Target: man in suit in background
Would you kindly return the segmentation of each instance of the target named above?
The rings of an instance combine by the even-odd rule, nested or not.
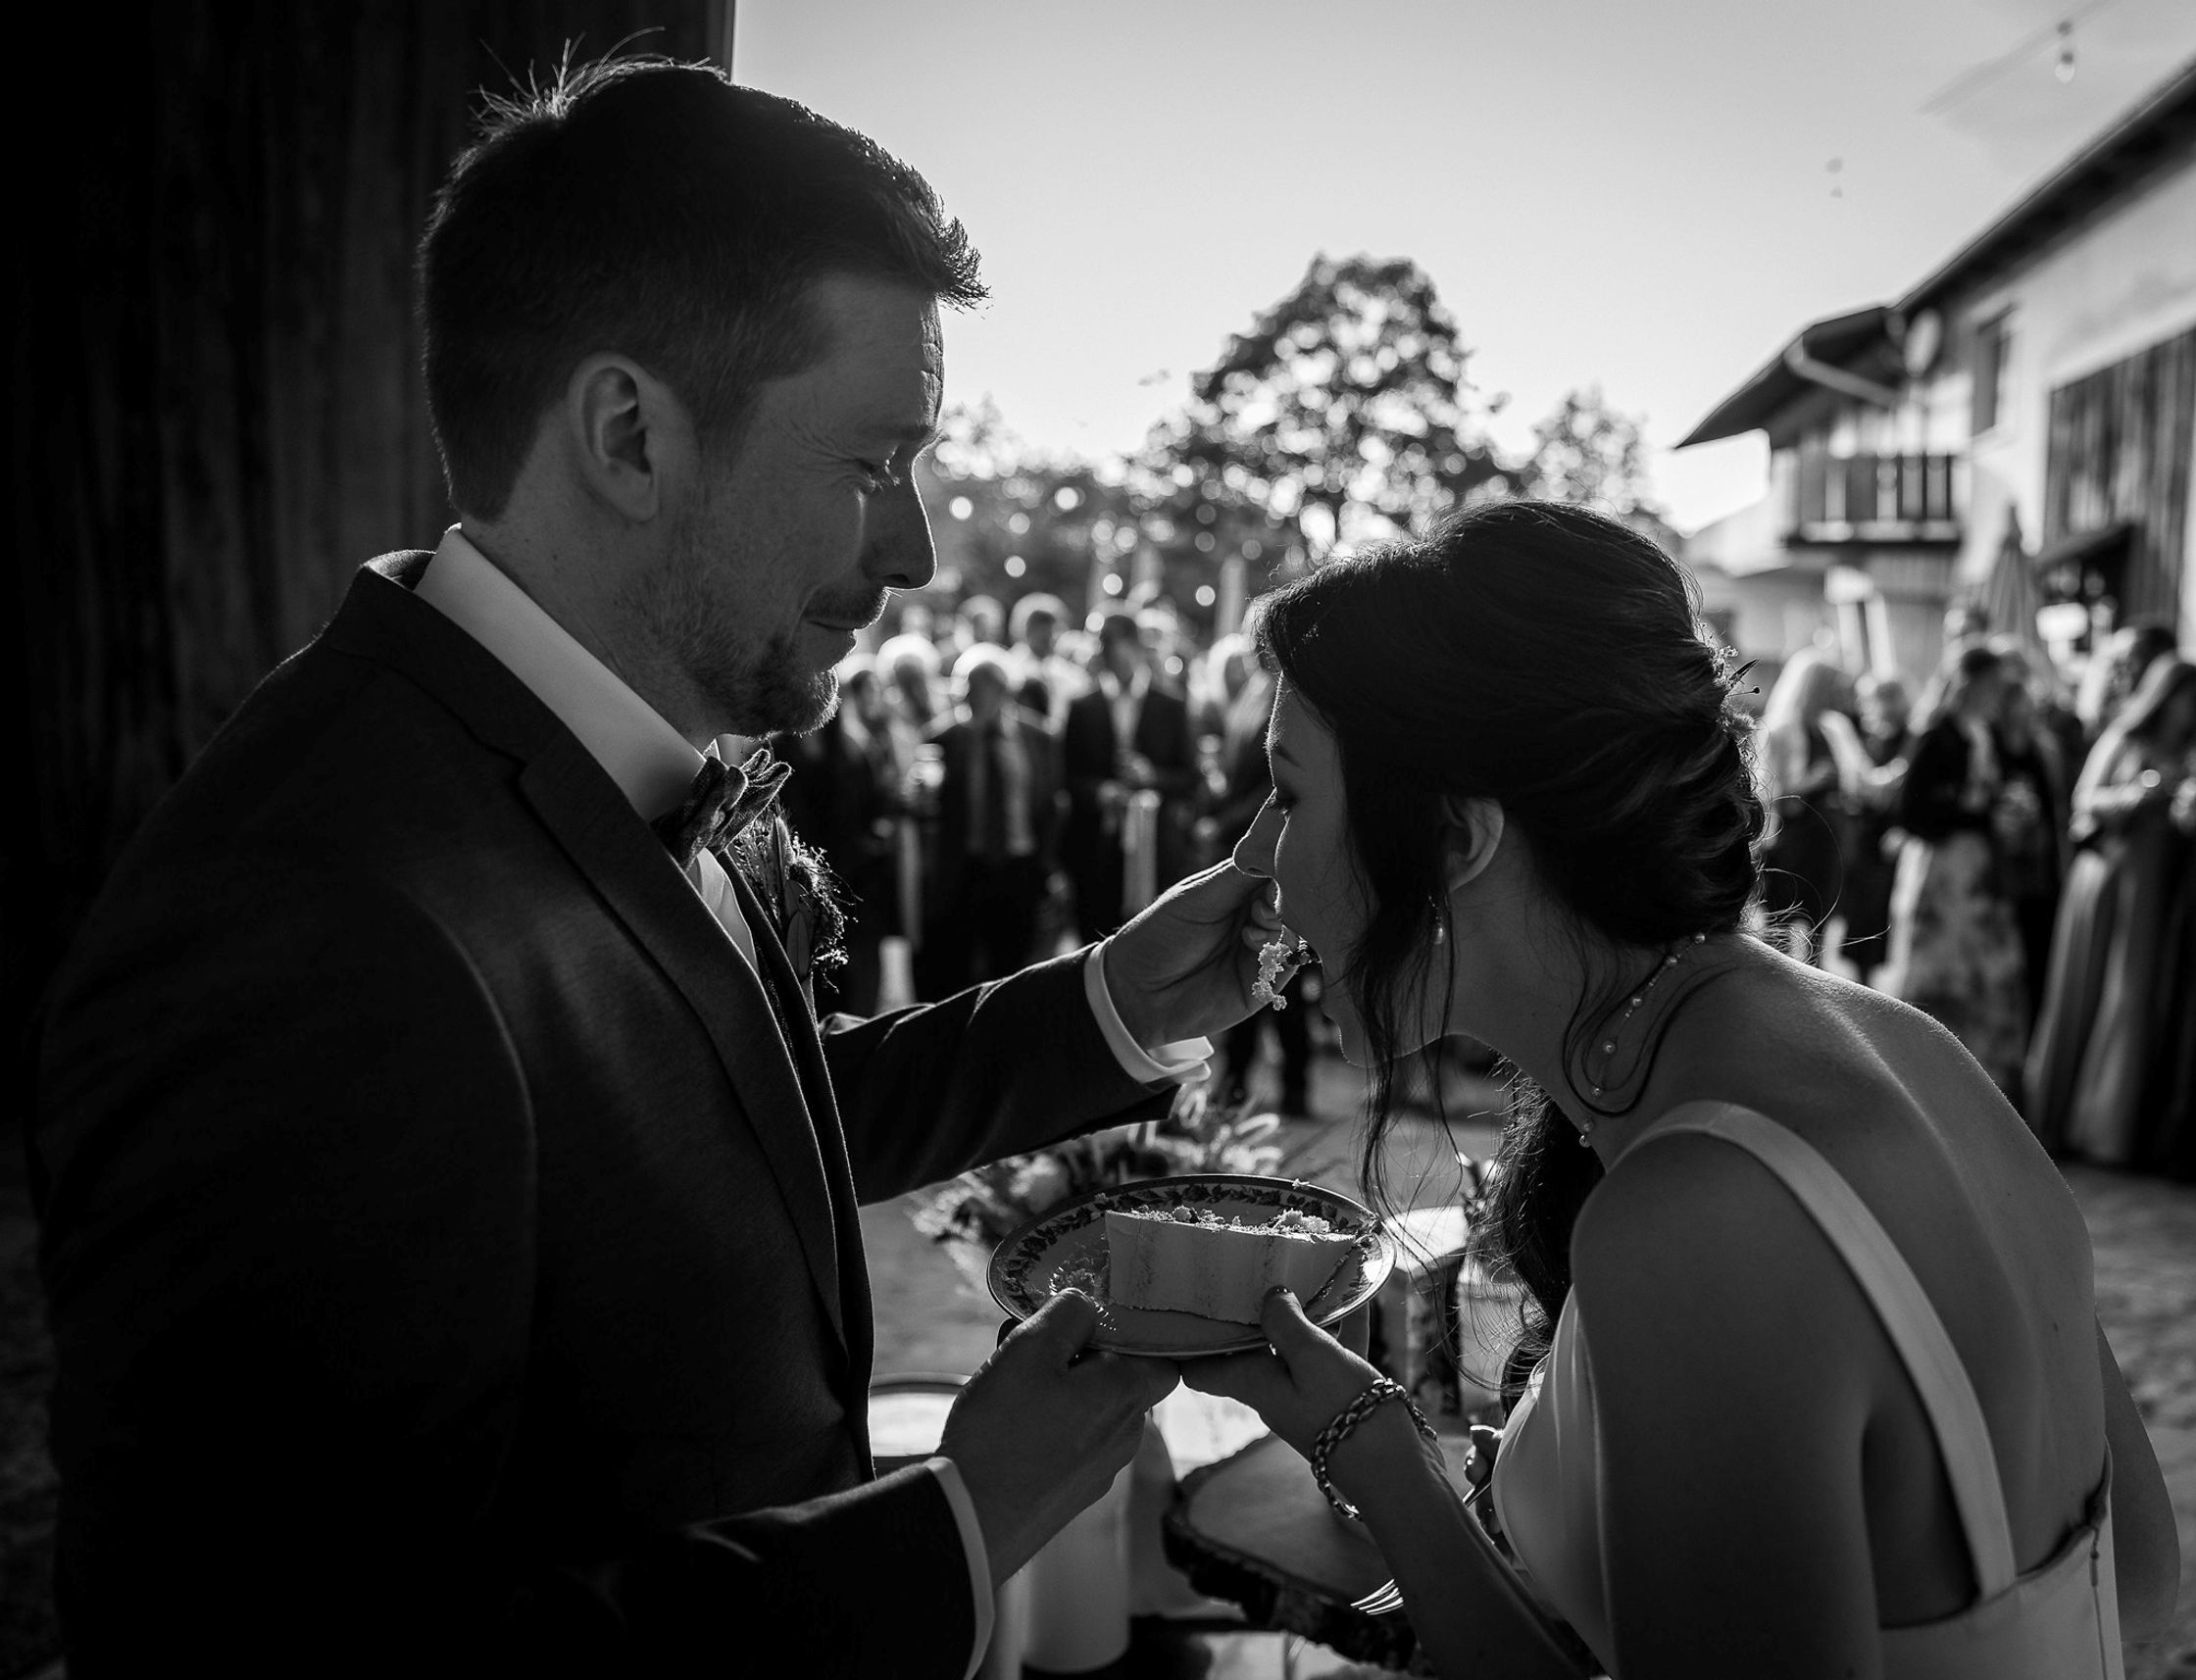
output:
[[[1139,622],[1126,613],[1113,613],[1100,624],[1100,665],[1094,687],[1071,704],[1063,733],[1063,752],[1070,806],[1062,851],[1074,887],[1079,936],[1087,940],[1104,937],[1124,921],[1124,833],[1130,820],[1130,802],[1138,793],[1155,792],[1161,799],[1154,839],[1156,884],[1162,888],[1180,877],[1188,857],[1188,826],[1199,779],[1195,746],[1186,700],[1156,682]]]
[[[1020,681],[1016,696],[1023,709],[1043,716],[1056,733],[1063,727],[1069,704],[1092,686],[1088,672],[1059,651],[1059,637],[1068,620],[1067,608],[1055,595],[1033,592],[1017,599],[1010,618],[1014,659],[1018,662]]]
[[[966,714],[935,733],[944,771],[938,791],[938,843],[931,914],[923,949],[923,994],[932,997],[1016,970],[1030,960],[1057,844],[1062,799],[1058,742],[1041,717],[1022,710],[1011,698],[1015,672],[1003,648],[978,644],[962,653],[953,672],[966,697]]]
[[[1095,1309],[1064,1295],[973,1377],[930,1462],[875,1478],[865,1424],[873,1333],[857,1206],[1091,1126],[1158,1112],[1214,1032],[1244,1013],[1267,916],[1248,877],[1203,876],[1109,942],[937,1004],[870,1021],[813,1019],[799,962],[824,909],[766,795],[779,772],[732,770],[704,752],[718,737],[814,729],[833,705],[833,667],[896,590],[927,582],[935,557],[909,470],[941,403],[938,305],[981,296],[968,240],[919,176],[858,135],[701,68],[639,62],[579,69],[498,108],[440,194],[421,257],[428,395],[459,524],[435,548],[372,562],[327,628],[250,696],[120,861],[47,1004],[31,1158],[59,1368],[52,1440],[62,1483],[56,1590],[76,1680],[213,1662],[227,1674],[591,1672],[965,1676],[987,1639],[992,1588],[1111,1481],[1173,1368],[1086,1349]]]

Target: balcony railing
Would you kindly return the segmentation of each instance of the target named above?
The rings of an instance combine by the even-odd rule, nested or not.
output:
[[[1798,457],[1793,484],[1788,540],[1806,543],[1854,543],[1931,544],[1959,542],[1961,531],[1955,456],[1944,454],[1868,455],[1835,457],[1804,450]]]

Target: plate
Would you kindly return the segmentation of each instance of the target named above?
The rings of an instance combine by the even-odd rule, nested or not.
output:
[[[1363,1206],[1338,1193],[1302,1180],[1232,1174],[1189,1174],[1108,1187],[1061,1204],[1010,1234],[993,1254],[987,1278],[995,1301],[1016,1320],[1026,1319],[1065,1286],[1102,1275],[1106,1257],[1103,1215],[1106,1211],[1148,1211],[1187,1205],[1261,1223],[1289,1209],[1368,1232],[1357,1251],[1304,1309],[1315,1324],[1329,1325],[1372,1299],[1395,1261],[1392,1241]],[[1100,1323],[1092,1344],[1118,1353],[1181,1359],[1262,1348],[1267,1340],[1258,1327],[1181,1311],[1126,1307],[1100,1299]]]

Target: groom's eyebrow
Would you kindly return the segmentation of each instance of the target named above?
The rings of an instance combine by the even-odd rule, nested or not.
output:
[[[1284,761],[1293,766],[1298,766],[1298,761],[1290,751],[1285,742],[1271,738],[1268,745],[1270,757]]]

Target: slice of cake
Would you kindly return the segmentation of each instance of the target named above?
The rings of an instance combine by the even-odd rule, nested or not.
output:
[[[1291,1210],[1254,1225],[1205,1210],[1181,1207],[1167,1211],[1137,1212],[1107,1211],[1104,1217],[1109,1259],[1107,1297],[1123,1306],[1185,1311],[1231,1322],[1258,1323],[1264,1296],[1274,1286],[1285,1286],[1308,1303],[1324,1287],[1357,1246],[1356,1234],[1337,1230],[1327,1219]]]

